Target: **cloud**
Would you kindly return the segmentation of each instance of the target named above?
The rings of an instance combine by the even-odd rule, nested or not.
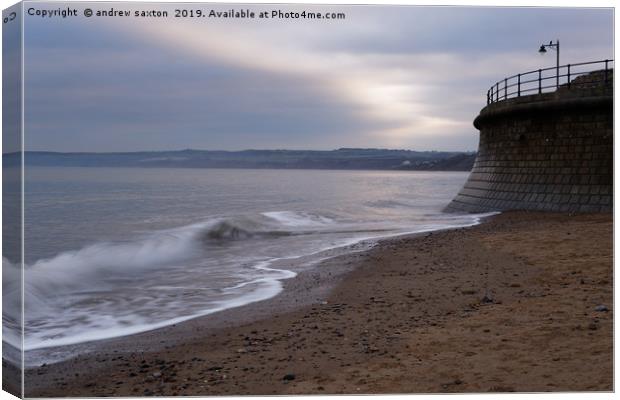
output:
[[[613,12],[605,9],[561,9],[345,6],[277,6],[289,10],[337,11],[348,14],[345,21],[149,20],[116,20],[52,26],[41,21],[35,22],[27,41],[27,144],[33,148],[89,150],[96,142],[99,150],[125,150],[177,148],[274,148],[394,147],[422,149],[473,150],[477,145],[477,136],[471,122],[485,102],[486,89],[504,76],[554,63],[553,57],[541,58],[535,53],[541,41],[561,37],[563,61],[569,62],[612,57]],[[222,11],[231,7],[211,5]]]

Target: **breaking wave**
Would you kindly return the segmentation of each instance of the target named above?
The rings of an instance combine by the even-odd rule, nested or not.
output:
[[[476,225],[482,216],[418,215],[418,224],[413,228],[407,223],[408,229],[386,229],[383,223],[353,222],[341,216],[289,211],[274,211],[232,217],[218,217],[194,224],[136,235],[132,240],[113,242],[99,242],[26,265],[24,270],[25,324],[24,350],[28,351],[80,343],[138,333],[272,297],[282,290],[282,280],[294,277],[297,273],[286,269],[275,269],[275,260],[287,260],[352,244],[361,240],[461,226]],[[4,340],[16,347],[20,346],[21,335],[19,331],[21,278],[19,267],[3,258]],[[279,249],[276,253],[262,252],[264,248]],[[293,236],[311,235],[298,240]]]
[[[216,218],[207,221],[178,228],[151,233],[127,242],[103,242],[90,245],[78,250],[63,252],[52,258],[40,260],[26,267],[28,285],[57,289],[57,285],[64,285],[71,281],[79,282],[92,277],[92,273],[121,273],[126,274],[139,273],[146,269],[194,258],[204,250],[204,245],[215,244],[225,241],[232,241],[285,236],[304,234],[305,230],[291,228],[316,227],[334,222],[326,217],[302,213],[282,212],[274,212],[252,217]]]
[[[150,274],[161,273],[171,266],[178,268],[197,259],[209,257],[210,251],[228,243],[242,240],[267,239],[306,233],[309,228],[317,229],[333,222],[329,218],[307,213],[281,212],[271,212],[257,215],[213,218],[200,223],[140,235],[129,241],[119,242],[99,242],[76,250],[63,252],[51,258],[39,260],[24,267],[24,286],[26,313],[26,329],[25,350],[69,344],[144,331],[209,313],[272,297],[281,290],[280,280],[289,278],[297,274],[290,271],[268,268],[269,261],[254,262],[250,268],[257,273],[247,275],[241,282],[220,290],[224,301],[205,302],[205,309],[192,315],[152,322],[157,318],[144,319],[136,316],[120,324],[111,315],[99,315],[100,322],[106,320],[107,328],[66,336],[59,330],[53,334],[45,331],[39,321],[58,314],[58,300],[65,298],[84,298],[93,294],[105,298],[115,289],[115,284],[141,281]],[[16,346],[20,343],[19,325],[21,280],[19,267],[3,257],[3,299],[5,304],[4,321],[4,337],[6,342]],[[83,322],[85,317],[72,314],[71,318]],[[29,322],[34,328],[28,336]],[[90,310],[101,309],[94,303]],[[89,308],[82,308],[82,315]],[[126,325],[131,320],[131,326]]]

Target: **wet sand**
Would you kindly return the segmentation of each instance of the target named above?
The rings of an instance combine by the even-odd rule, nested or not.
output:
[[[26,371],[26,396],[94,396],[296,394],[552,391],[613,391],[613,274],[612,215],[576,215],[511,212],[494,217],[479,226],[404,238],[389,239],[370,250],[331,259],[285,283],[285,291],[275,298],[151,332],[102,342],[94,352],[66,361]]]

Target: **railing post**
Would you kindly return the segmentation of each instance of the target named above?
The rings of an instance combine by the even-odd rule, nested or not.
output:
[[[521,95],[521,91],[520,87],[521,83],[521,74],[518,74],[518,97],[522,96]]]
[[[491,104],[490,103],[490,88],[487,92],[486,96],[487,98],[487,105]]]
[[[507,78],[505,78],[504,81],[504,100],[508,99],[507,98]]]
[[[567,67],[567,86],[569,90],[571,85],[570,72],[570,64],[568,64]]]
[[[539,69],[538,72],[538,84],[539,92],[537,93],[541,94],[542,92],[542,85],[541,80],[542,82],[541,75],[541,69]]]
[[[603,83],[607,84],[608,82],[608,61],[610,61],[606,59],[605,62],[605,72],[604,74],[605,78],[605,82]]]

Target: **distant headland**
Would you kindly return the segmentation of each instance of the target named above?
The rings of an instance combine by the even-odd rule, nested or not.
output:
[[[335,150],[324,151],[314,150],[254,150],[232,151],[197,150],[127,152],[98,153],[92,152],[63,152],[29,151],[25,152],[25,166],[102,167],[149,167],[182,168],[226,168],[249,169],[326,169],[349,170],[412,170],[435,171],[470,171],[477,154],[473,152],[455,152],[396,150],[369,148],[342,148]],[[19,153],[3,154],[3,163],[5,167],[21,164]]]

